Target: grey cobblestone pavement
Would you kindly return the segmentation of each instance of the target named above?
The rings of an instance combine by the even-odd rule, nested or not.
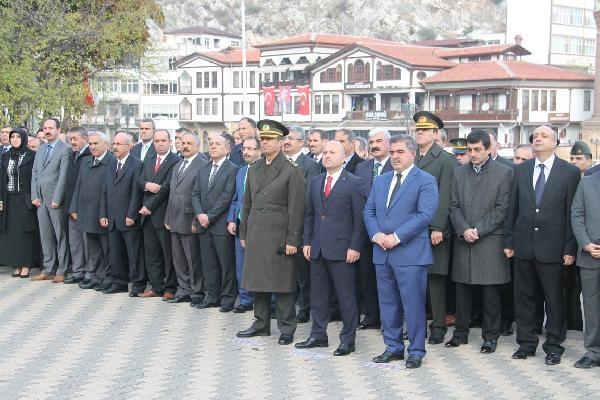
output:
[[[525,361],[511,360],[511,354],[516,348],[514,336],[501,338],[496,354],[480,355],[480,329],[472,329],[468,344],[456,349],[445,349],[442,345],[430,346],[421,370],[406,370],[403,361],[380,366],[371,362],[372,357],[381,353],[384,348],[381,336],[377,331],[358,332],[356,354],[339,358],[331,355],[338,344],[339,321],[329,325],[330,348],[303,351],[277,344],[278,332],[273,321],[273,336],[250,339],[236,339],[235,331],[249,327],[253,314],[222,314],[216,309],[201,310],[189,308],[189,304],[168,304],[157,299],[131,299],[125,294],[108,295],[67,285],[10,278],[11,269],[0,267],[0,382],[0,399],[296,399],[456,399],[491,399],[600,398],[600,368],[579,371],[571,366],[583,352],[582,334],[578,332],[569,332],[562,364],[554,367],[545,366],[541,347],[537,356]],[[296,342],[308,337],[310,324],[301,324],[296,332]]]

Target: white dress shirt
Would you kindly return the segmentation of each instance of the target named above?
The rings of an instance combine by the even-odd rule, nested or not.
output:
[[[325,183],[325,185],[323,189],[325,192],[325,188],[327,184],[327,177],[331,176],[332,177],[331,186],[331,191],[339,178],[343,170],[343,168],[340,168],[339,170],[331,174],[328,172],[326,176]]]
[[[397,180],[397,173],[398,172],[394,171],[394,175],[391,182],[387,197],[386,206],[389,206],[393,189],[395,187]],[[404,184],[403,183],[410,172],[414,166],[414,164],[411,164],[411,166],[401,172],[401,180],[400,184]]]
[[[142,161],[145,159],[145,156],[149,148],[152,144],[152,141],[147,142],[149,143],[144,143],[142,142],[141,152],[140,157]]]
[[[556,157],[554,153],[552,156],[542,163],[537,157],[535,160],[535,164],[533,174],[533,186],[535,190],[535,188],[537,181],[541,172],[541,170],[539,167],[540,164],[544,164],[544,169],[545,181],[546,183],[548,179],[554,162]]]

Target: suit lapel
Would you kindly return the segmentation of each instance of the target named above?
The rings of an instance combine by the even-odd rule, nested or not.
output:
[[[186,177],[190,170],[192,170],[201,160],[200,155],[198,154],[186,169],[180,174],[178,174],[180,166],[178,162],[177,167],[176,165],[177,170],[176,174],[177,180],[177,184],[178,184]],[[184,159],[180,162],[183,163]]]
[[[411,184],[412,180],[415,179],[416,174],[417,172],[415,167],[413,165],[413,167],[408,175],[405,179],[404,181],[398,189],[393,198],[390,199],[389,206],[387,207],[387,211],[391,210],[391,209],[399,199],[404,191],[405,191],[406,187]],[[389,189],[389,184],[388,186],[388,191]],[[390,179],[390,183],[391,185],[391,181]],[[387,201],[387,197],[386,195],[386,199]]]
[[[266,160],[264,166],[262,167],[266,169],[264,177],[260,185],[258,185],[256,190],[257,192],[261,190],[275,179],[279,174],[282,168],[282,162],[288,162],[284,157],[282,153],[279,153],[275,158],[270,165],[266,166]]]
[[[125,174],[131,162],[129,157],[127,157],[127,159],[122,167],[121,171],[118,177],[116,177],[115,184],[114,182],[115,186],[118,184]],[[116,174],[116,169],[114,170],[115,174]],[[118,165],[118,161],[117,159],[117,163]]]
[[[212,181],[212,185],[208,185],[207,192],[209,192],[214,187],[215,183],[219,177],[223,174],[223,171],[227,168],[228,164],[226,163],[230,160],[225,159],[221,165],[218,169]],[[208,178],[210,182],[210,171]],[[210,170],[212,170],[212,163],[211,161],[211,166]]]
[[[44,165],[43,163],[43,168],[45,168],[49,164],[51,160],[54,156],[58,150],[61,142],[59,139],[54,145],[52,150],[45,161]],[[44,155],[47,150],[48,146],[46,143],[46,147],[44,149]]]
[[[540,200],[540,206],[548,196],[552,196],[552,189],[557,185],[560,180],[560,176],[562,173],[562,169],[563,165],[558,157],[556,157],[553,164],[546,182],[542,196]],[[531,181],[533,183],[533,176]]]
[[[325,200],[324,206],[324,210],[322,211],[325,211],[332,202],[332,198],[336,196],[341,191],[343,186],[345,185],[348,173],[346,170],[342,170],[342,171],[337,181],[334,185],[329,195]],[[324,197],[324,192],[323,194],[323,199]]]

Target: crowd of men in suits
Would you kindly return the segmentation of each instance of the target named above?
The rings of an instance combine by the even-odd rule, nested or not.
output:
[[[474,129],[468,137],[452,140],[452,152],[444,151],[443,121],[432,112],[415,113],[415,135],[392,135],[383,127],[368,132],[368,160],[359,157],[353,131],[339,128],[331,138],[325,131],[285,125],[273,120],[240,119],[238,145],[228,133],[208,134],[208,152],[200,153],[201,138],[184,128],[176,131],[173,152],[170,134],[146,118],[139,122],[139,142],[130,132],[116,131],[111,144],[106,134],[77,127],[69,129],[66,143],[59,139],[60,122],[52,117],[43,122],[44,143],[38,147],[33,169],[31,200],[37,210],[43,257],[42,272],[31,280],[70,284],[111,294],[129,291],[129,297],[158,298],[170,303],[189,302],[192,307],[238,313],[254,310],[255,323],[236,334],[242,338],[271,335],[271,318],[277,318],[280,345],[292,344],[297,323],[313,322],[309,338],[294,345],[298,348],[328,347],[328,321],[341,319],[340,343],[333,355],[344,356],[355,351],[356,330],[382,329],[386,350],[372,361],[385,363],[406,358],[406,368],[419,368],[426,353],[425,343],[455,348],[468,342],[469,329],[479,318],[482,329],[481,353],[494,353],[500,336],[509,336],[516,321],[518,348],[512,358],[523,359],[535,355],[545,318],[545,363],[560,364],[567,329],[582,329],[580,296],[583,292],[586,353],[574,366],[586,369],[600,364],[600,173],[581,178],[591,165],[591,151],[582,141],[573,146],[570,163],[554,155],[559,142],[556,131],[544,125],[535,129],[528,144],[515,149],[514,164],[499,156],[494,132]],[[456,324],[451,338],[445,342],[448,325]]]

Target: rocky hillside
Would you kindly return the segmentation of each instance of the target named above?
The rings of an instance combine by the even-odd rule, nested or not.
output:
[[[464,36],[473,31],[497,32],[503,30],[505,22],[505,0],[333,0],[329,1],[317,0],[246,0],[246,25],[249,41],[252,43],[310,32],[338,33],[369,36],[406,42],[414,40],[447,39]],[[241,32],[241,0],[156,0],[162,6],[165,16],[165,28],[169,29],[200,25],[221,29],[232,32]]]

